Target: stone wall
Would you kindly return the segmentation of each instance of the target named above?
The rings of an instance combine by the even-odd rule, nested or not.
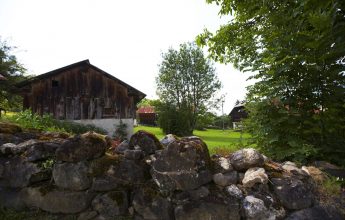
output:
[[[314,182],[309,174],[308,167],[299,168],[292,162],[278,163],[272,161],[253,149],[243,149],[226,156],[210,156],[206,144],[198,137],[187,137],[179,139],[171,134],[159,141],[154,135],[141,131],[134,134],[128,142],[124,142],[115,148],[111,147],[111,141],[108,137],[93,133],[70,137],[55,133],[28,133],[13,125],[0,124],[0,206],[17,210],[41,210],[52,215],[73,216],[80,220],[97,219],[143,219],[182,220],[195,219],[202,220],[217,219],[340,219],[344,217],[331,207],[321,206],[314,188]]]

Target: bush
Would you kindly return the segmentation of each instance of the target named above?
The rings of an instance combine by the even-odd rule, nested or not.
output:
[[[186,136],[191,135],[193,134],[193,130],[191,126],[191,122],[192,118],[190,115],[190,111],[189,110],[184,108],[178,109],[175,105],[167,103],[163,103],[158,106],[157,111],[158,109],[158,122],[159,126],[163,131],[166,134],[174,134],[178,136]]]
[[[115,132],[113,136],[115,136],[113,137],[119,140],[122,141],[126,139],[127,139],[127,133],[126,128],[127,130],[127,124],[123,123],[121,119],[120,120],[120,124],[116,126],[115,127]]]
[[[31,112],[31,110],[26,110],[10,116],[4,117],[7,120],[18,124],[24,128],[42,130],[48,131],[65,132],[75,134],[81,134],[90,131],[94,131],[101,134],[105,134],[107,133],[104,129],[97,127],[93,125],[84,125],[69,121],[63,121],[55,119],[50,115],[46,114],[42,116]]]

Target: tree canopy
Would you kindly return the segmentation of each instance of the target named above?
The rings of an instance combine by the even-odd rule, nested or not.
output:
[[[6,42],[0,40],[0,73],[4,78],[0,82],[0,109],[7,110],[12,110],[21,106],[21,100],[20,96],[16,95],[17,90],[16,89],[15,84],[25,79],[24,75],[25,69],[17,60],[15,56],[10,53],[14,47],[8,46]]]
[[[163,110],[159,114],[159,123],[165,132],[170,133],[174,133],[178,135],[191,135],[195,127],[198,115],[206,111],[208,103],[215,93],[221,86],[221,84],[217,77],[215,70],[211,61],[205,57],[202,50],[193,43],[185,43],[180,45],[178,50],[171,48],[167,52],[162,55],[163,60],[160,65],[159,74],[156,79],[157,85],[157,92],[163,104],[159,108]]]
[[[259,146],[280,159],[292,158],[296,159],[315,158],[326,158],[340,163],[345,155],[345,22],[345,0],[302,0],[298,1],[292,0],[283,1],[279,0],[264,1],[260,0],[207,0],[208,3],[215,3],[221,6],[220,15],[233,15],[228,24],[221,26],[218,31],[214,34],[206,30],[196,38],[200,45],[208,46],[212,58],[223,63],[233,63],[235,67],[243,71],[253,71],[258,82],[249,88],[247,99],[247,107],[250,112],[248,126],[255,138]]]

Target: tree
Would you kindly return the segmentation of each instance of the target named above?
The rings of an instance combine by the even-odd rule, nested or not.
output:
[[[241,70],[255,72],[254,78],[260,80],[249,88],[246,107],[249,111],[249,119],[247,125],[260,147],[268,153],[280,159],[288,159],[325,158],[340,163],[344,163],[343,158],[345,154],[345,21],[345,2],[341,0],[326,0],[322,1],[314,0],[287,1],[273,0],[268,1],[254,0],[206,0],[210,3],[214,2],[221,6],[220,14],[225,15],[231,14],[233,17],[228,24],[223,26],[214,34],[206,30],[196,38],[200,45],[208,46],[212,58],[223,63],[232,63]]]
[[[167,127],[163,129],[168,132],[172,131],[179,135],[188,135],[192,134],[196,124],[197,117],[204,112],[206,112],[208,101],[213,97],[215,93],[221,86],[221,84],[217,77],[214,66],[209,59],[205,58],[202,50],[193,43],[185,43],[180,45],[180,48],[177,50],[170,48],[167,53],[162,54],[163,61],[160,65],[159,74],[156,79],[157,85],[157,92],[163,104],[160,109],[165,111],[169,110],[169,112],[159,111],[160,125],[175,127],[179,130],[172,130]]]
[[[17,83],[25,78],[23,74],[25,69],[17,60],[15,56],[11,54],[12,47],[8,46],[6,42],[0,40],[0,74],[6,79],[0,80],[0,110],[8,110],[12,110],[20,108],[22,103],[21,98],[17,93],[18,92],[15,86],[16,82]],[[1,111],[0,112],[1,117]]]

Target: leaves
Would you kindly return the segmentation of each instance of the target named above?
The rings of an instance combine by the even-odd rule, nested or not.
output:
[[[215,60],[227,63],[232,63],[241,70],[250,70],[256,73],[253,78],[260,80],[249,88],[247,99],[249,114],[247,125],[261,147],[268,153],[280,158],[293,158],[297,159],[316,158],[322,158],[341,163],[345,163],[340,158],[345,156],[345,104],[345,65],[343,61],[345,56],[345,2],[340,0],[329,0],[319,1],[315,0],[287,1],[273,0],[269,1],[253,0],[211,0],[207,2],[215,2],[221,6],[220,14],[234,14],[234,18],[226,26],[221,26],[215,34],[205,32],[197,37],[199,45],[208,46],[211,57]]]

